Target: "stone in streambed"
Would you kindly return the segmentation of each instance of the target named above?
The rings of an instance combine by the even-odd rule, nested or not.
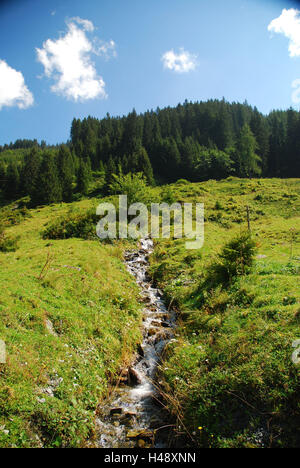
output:
[[[141,378],[138,372],[132,367],[128,367],[128,368],[123,370],[119,380],[120,384],[133,386],[137,385],[141,383]]]
[[[127,438],[132,439],[137,439],[145,441],[151,441],[152,443],[154,435],[152,431],[146,430],[131,430],[127,432]]]
[[[165,322],[169,320],[170,318],[168,314],[162,312],[158,312],[160,313],[155,314],[156,319],[157,319],[161,320]]]
[[[136,416],[138,414],[134,411],[127,411],[124,415],[125,417],[132,418]]]
[[[163,324],[159,321],[155,320],[154,319],[151,323],[152,326],[155,327],[161,327],[162,325]]]
[[[137,350],[137,351],[139,355],[139,356],[144,357],[144,350],[141,344],[139,344]]]
[[[165,340],[171,336],[172,336],[173,332],[173,329],[169,328],[165,328],[158,332],[154,339],[154,344],[156,344],[160,341]]]
[[[142,295],[141,301],[142,303],[147,304],[151,304],[151,302],[152,302],[150,297],[147,295],[143,296]]]
[[[114,407],[116,408],[112,408],[110,411],[110,416],[121,415],[123,412],[123,408],[121,407]]]
[[[133,411],[129,411],[125,413],[121,416],[120,420],[122,423],[123,424],[128,425],[136,418],[137,414],[137,413]]]
[[[141,378],[139,374],[133,367],[129,367],[128,370],[128,384],[131,385],[139,385],[141,382]]]
[[[170,323],[166,322],[168,321],[164,321],[161,323],[162,327],[169,328],[170,327]]]

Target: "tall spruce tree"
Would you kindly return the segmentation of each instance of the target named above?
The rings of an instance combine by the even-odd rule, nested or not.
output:
[[[184,141],[180,146],[181,158],[181,165],[182,177],[192,180],[195,174],[195,161],[197,157],[198,151],[198,145],[196,141],[191,137],[186,137]]]
[[[292,108],[287,111],[287,139],[285,147],[285,154],[284,160],[282,163],[281,171],[285,177],[291,177],[295,172],[294,168],[296,161],[296,157],[298,152],[299,138],[299,124],[298,126],[299,118],[299,113]]]
[[[282,118],[282,114],[277,112],[273,112],[269,117],[270,133],[269,143],[268,166],[268,176],[277,177],[281,175],[284,171],[284,163],[286,143],[286,127],[285,123]]]
[[[37,191],[40,163],[40,155],[37,148],[33,148],[30,153],[25,156],[24,163],[21,174],[21,187],[23,195],[29,195],[34,202],[34,198]]]
[[[112,157],[110,155],[106,168],[106,172],[105,189],[107,193],[109,193],[111,184],[113,183],[114,179],[113,175],[117,173],[117,167]]]
[[[6,177],[6,167],[3,161],[0,161],[0,189],[3,193],[5,187]]]
[[[257,143],[255,138],[248,124],[244,124],[241,130],[237,143],[236,147],[236,151],[238,166],[239,175],[243,177],[251,177],[256,176],[261,174],[261,169],[260,167],[261,159],[256,153],[257,147]]]
[[[14,161],[10,162],[7,168],[5,180],[4,191],[4,195],[7,200],[12,200],[18,198],[19,194],[20,194],[19,189],[20,191],[20,176],[18,167],[17,162]]]
[[[62,190],[62,197],[63,201],[68,202],[72,201],[73,189],[73,184],[74,170],[72,157],[71,153],[69,149],[66,145],[61,145],[58,154],[57,159],[57,163],[59,174],[60,182]]]
[[[136,158],[137,162],[135,172],[142,172],[146,178],[147,182],[150,186],[154,184],[154,179],[152,166],[149,157],[145,148],[141,146],[137,152],[136,153]]]
[[[250,123],[250,127],[252,132],[255,137],[257,144],[257,154],[261,157],[261,162],[262,174],[265,175],[267,174],[268,166],[269,141],[269,130],[266,121],[256,108],[254,108],[254,112],[251,118]]]
[[[77,191],[83,195],[87,195],[89,187],[90,179],[90,169],[87,163],[82,159],[81,158],[77,178]]]
[[[42,162],[40,166],[38,178],[38,182],[34,199],[37,204],[49,204],[58,202],[62,201],[62,189],[61,182],[59,176],[55,154],[49,151],[44,151]]]

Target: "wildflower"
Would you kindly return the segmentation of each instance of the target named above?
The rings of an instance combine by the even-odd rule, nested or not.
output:
[[[198,428],[199,431],[202,431],[203,429],[202,425],[201,427],[200,425]]]

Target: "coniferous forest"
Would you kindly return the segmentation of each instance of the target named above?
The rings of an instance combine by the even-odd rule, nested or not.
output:
[[[274,177],[287,178],[300,176],[300,113],[291,108],[285,111],[275,110],[266,116],[250,105],[215,100],[204,102],[185,102],[173,108],[169,107],[139,114],[134,110],[124,117],[112,117],[108,114],[103,120],[89,117],[82,120],[76,119],[72,121],[69,141],[62,145],[48,146],[44,140],[40,144],[35,140],[18,140],[14,143],[0,147],[0,186],[3,200],[10,201],[26,195],[30,195],[33,205],[46,204],[62,201],[71,201],[76,193],[87,195],[93,174],[100,174],[104,177],[103,194],[108,194],[112,174],[121,172],[124,174],[142,172],[150,185],[173,182],[182,177],[193,182],[214,179],[218,180],[231,176],[248,178],[255,177]]]

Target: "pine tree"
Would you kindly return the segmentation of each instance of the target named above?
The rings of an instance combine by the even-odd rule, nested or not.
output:
[[[233,127],[231,114],[227,110],[224,101],[222,101],[223,104],[220,111],[218,116],[215,122],[214,135],[214,140],[219,150],[224,150],[227,148],[231,147],[234,141],[233,134]]]
[[[78,141],[81,137],[81,124],[80,119],[78,119],[74,118],[71,125],[71,132],[70,130],[71,140],[74,147]]]
[[[143,136],[143,146],[149,150],[150,146],[151,148],[151,144],[153,137],[153,122],[152,117],[150,112],[147,112],[144,117]]]
[[[90,160],[93,168],[94,170],[97,166],[96,160],[97,152],[97,143],[98,143],[96,134],[90,126],[89,125],[84,136],[84,148],[85,154]]]
[[[257,145],[257,153],[260,157],[262,162],[262,171],[263,175],[266,175],[268,171],[268,164],[269,142],[269,132],[266,121],[255,107],[253,115],[250,122],[250,127],[256,139]]]
[[[299,113],[296,125],[296,136],[294,144],[294,150],[287,162],[287,176],[290,177],[295,177],[295,175],[300,175],[300,122]]]
[[[181,163],[182,177],[192,180],[194,173],[193,168],[194,170],[194,164],[197,154],[197,145],[193,138],[191,137],[186,137],[184,143],[180,145],[180,150],[182,158]]]
[[[135,152],[140,147],[142,143],[143,131],[143,119],[136,114],[135,108],[131,113],[129,113],[125,121],[124,127],[123,142],[123,150],[124,154],[131,154]]]
[[[33,201],[33,199],[37,190],[40,162],[40,156],[38,150],[34,147],[30,152],[30,153],[25,156],[23,168],[21,174],[21,187],[23,195],[29,195]]]
[[[256,175],[260,175],[261,169],[259,165],[262,159],[256,154],[257,147],[257,143],[255,138],[248,124],[245,124],[242,128],[237,142],[236,149],[237,158],[238,164],[239,175],[243,177],[252,177]]]
[[[162,155],[163,159],[161,162],[163,172],[166,177],[170,180],[176,180],[180,173],[181,156],[176,142],[173,137],[164,140],[163,145],[163,150]]]
[[[65,145],[61,145],[58,154],[57,159],[57,163],[60,181],[61,186],[62,190],[62,199],[66,202],[70,202],[72,198],[73,192],[73,182],[74,170],[72,157],[69,148]]]
[[[56,159],[55,155],[49,151],[44,151],[43,157],[41,165],[39,171],[38,182],[34,199],[35,203],[42,204],[49,204],[58,202],[62,201],[62,189],[57,166]]]
[[[111,156],[110,155],[106,168],[106,177],[105,184],[106,192],[109,193],[110,187],[110,186],[113,182],[114,178],[113,175],[117,173],[117,168],[115,163]]]
[[[77,191],[83,195],[87,195],[89,187],[90,179],[90,170],[87,163],[82,159],[81,159],[78,173],[77,178]]]
[[[283,170],[284,165],[284,161],[286,141],[286,128],[282,119],[282,115],[274,111],[269,117],[270,127],[269,149],[268,160],[268,176],[277,177],[281,175]]]
[[[138,151],[135,153],[136,159],[136,165],[134,173],[135,172],[142,172],[146,178],[147,182],[149,185],[153,185],[154,183],[153,171],[151,163],[149,157],[145,148],[144,147],[140,147]]]
[[[299,120],[299,113],[291,108],[287,112],[287,141],[285,151],[285,157],[283,162],[282,160],[281,174],[282,172],[283,176],[290,177],[295,174],[294,167],[295,165],[299,139],[299,132],[298,134],[299,126],[298,124]]]
[[[6,167],[3,161],[0,161],[0,190],[3,191],[4,191],[6,179]]]
[[[17,199],[19,195],[20,182],[20,178],[19,171],[17,164],[13,161],[14,162],[10,162],[7,168],[4,189],[4,195],[7,200],[10,200]]]

